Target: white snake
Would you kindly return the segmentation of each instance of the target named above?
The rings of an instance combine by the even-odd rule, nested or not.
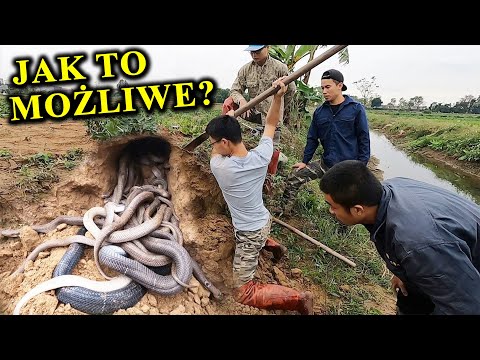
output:
[[[61,276],[55,277],[39,284],[26,293],[18,302],[13,312],[13,315],[19,315],[21,309],[30,299],[43,292],[67,286],[77,286],[100,292],[110,292],[124,288],[132,282],[130,278],[124,275],[120,275],[108,281],[97,281],[88,279],[81,276],[73,275],[63,275]]]
[[[174,210],[170,194],[167,190],[168,183],[164,180],[166,165],[162,168],[152,165],[152,170],[157,186],[148,184],[141,186],[135,186],[137,175],[133,176],[133,170],[129,154],[123,154],[120,159],[117,185],[114,189],[111,198],[105,200],[105,207],[94,207],[87,211],[83,217],[72,217],[62,216],[45,225],[31,227],[36,231],[46,233],[54,229],[61,223],[66,223],[70,225],[83,225],[93,236],[97,240],[92,240],[79,235],[63,240],[57,240],[49,241],[36,248],[16,271],[15,274],[23,271],[25,263],[36,258],[41,251],[54,246],[64,246],[76,242],[94,247],[94,256],[97,267],[102,275],[111,281],[104,281],[98,282],[74,275],[64,275],[58,276],[38,285],[24,296],[15,308],[18,314],[22,306],[30,299],[41,292],[67,286],[82,287],[95,291],[104,292],[118,290],[128,285],[132,281],[129,277],[129,283],[121,280],[126,276],[112,278],[107,276],[100,267],[99,252],[103,242],[107,244],[118,243],[131,253],[135,252],[135,258],[141,259],[147,256],[153,257],[152,260],[162,263],[168,256],[152,253],[144,248],[141,238],[147,239],[149,235],[169,238],[180,244],[172,248],[168,242],[155,250],[168,250],[169,256],[175,257],[177,262],[181,259],[180,263],[183,280],[188,281],[191,273],[191,266],[185,263],[188,253],[181,247],[183,243],[183,237],[178,225],[179,219]],[[195,263],[195,274],[216,298],[220,298],[221,293],[209,283],[206,279],[199,266]],[[150,288],[148,281],[144,279],[144,274],[149,272],[148,268],[144,268],[139,264],[132,264],[135,268],[132,274],[138,277],[136,281]],[[176,275],[176,263],[171,261],[173,266],[171,275],[177,283],[184,287],[191,287]],[[153,288],[155,292],[165,291],[166,294],[177,291],[171,282],[165,281],[169,288],[164,290],[153,283]],[[18,235],[12,230],[4,230],[5,236],[13,236]],[[159,158],[149,156],[150,160],[155,160],[160,163]],[[95,216],[102,216],[106,220],[94,219]],[[111,265],[118,271],[115,260]],[[148,208],[141,203],[151,202]],[[120,217],[114,212],[123,213]],[[152,212],[156,212],[155,216],[150,217]],[[183,250],[184,256],[177,251]],[[169,206],[165,212],[165,204]],[[118,255],[120,260],[125,257]],[[96,225],[103,225],[101,229]],[[126,230],[120,230],[123,226]],[[159,203],[163,204],[158,208]],[[121,200],[125,196],[126,200]]]

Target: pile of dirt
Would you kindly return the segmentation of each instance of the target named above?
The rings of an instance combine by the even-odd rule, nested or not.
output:
[[[38,245],[50,239],[64,239],[77,233],[79,226],[61,225],[48,234],[38,234],[31,226],[47,223],[61,215],[82,216],[92,207],[105,205],[102,195],[109,193],[116,185],[119,154],[130,142],[139,140],[144,136],[132,136],[106,142],[96,142],[88,138],[82,122],[46,123],[13,126],[4,123],[0,128],[0,139],[10,139],[2,144],[3,148],[11,151],[11,157],[0,161],[4,170],[0,184],[1,203],[0,214],[2,220],[0,227],[21,230],[18,238],[0,238],[0,314],[12,314],[14,307],[24,294],[40,283],[51,278],[53,271],[67,248],[54,248],[40,253],[36,260],[26,263],[24,274],[11,275]],[[200,264],[205,275],[225,295],[223,300],[216,300],[193,276],[189,288],[173,296],[163,296],[150,291],[132,308],[118,311],[114,314],[282,314],[291,312],[261,310],[236,303],[232,296],[232,261],[234,249],[233,228],[225,210],[225,202],[212,174],[196,157],[183,151],[180,146],[186,141],[180,134],[160,132],[156,136],[172,145],[169,163],[168,182],[174,208],[180,219],[179,225],[184,238],[184,246],[192,257]],[[59,181],[46,193],[36,197],[24,193],[15,185],[18,179],[18,167],[24,157],[40,152],[63,154],[73,148],[80,148],[85,152],[82,162],[72,170],[59,173]],[[311,290],[315,295],[315,313],[320,314],[325,313],[326,293],[302,277],[298,270],[288,268],[284,262],[274,264],[270,253],[262,251],[256,277],[259,281],[285,285],[301,290]],[[21,314],[84,314],[68,305],[57,301],[54,289],[31,298],[22,309]],[[104,280],[96,267],[93,257],[93,249],[87,247],[85,254],[72,273],[94,280]]]

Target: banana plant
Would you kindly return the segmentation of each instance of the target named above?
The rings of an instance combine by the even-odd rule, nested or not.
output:
[[[308,62],[313,61],[316,51],[320,48],[324,48],[328,45],[271,45],[269,49],[269,54],[274,58],[286,64],[290,72],[294,71],[295,66],[299,61],[308,56]],[[338,53],[339,60],[339,64],[349,64],[349,59],[348,46]],[[310,76],[310,72],[307,72],[302,79],[303,82],[308,85],[309,78]]]

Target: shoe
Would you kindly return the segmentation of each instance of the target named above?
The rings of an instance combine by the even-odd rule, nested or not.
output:
[[[273,284],[260,284],[252,280],[234,291],[234,296],[237,302],[262,309],[271,310],[282,310],[297,311],[303,315],[313,315],[313,294],[310,292],[300,292],[294,289],[279,285]]]

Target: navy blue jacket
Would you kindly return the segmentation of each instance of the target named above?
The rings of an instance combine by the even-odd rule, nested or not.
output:
[[[307,164],[312,158],[320,142],[323,148],[323,160],[326,166],[330,168],[337,163],[346,160],[359,160],[367,164],[370,157],[370,144],[368,123],[364,106],[347,95],[344,95],[345,100],[340,106],[336,115],[334,115],[329,103],[325,102],[315,110],[308,134],[306,146],[304,152],[303,163]]]
[[[450,191],[411,179],[403,178],[395,178],[383,182],[383,194],[374,225],[364,225],[370,232],[371,238],[390,271],[402,280],[407,286],[427,295],[435,305],[434,314],[480,314],[480,206]]]

